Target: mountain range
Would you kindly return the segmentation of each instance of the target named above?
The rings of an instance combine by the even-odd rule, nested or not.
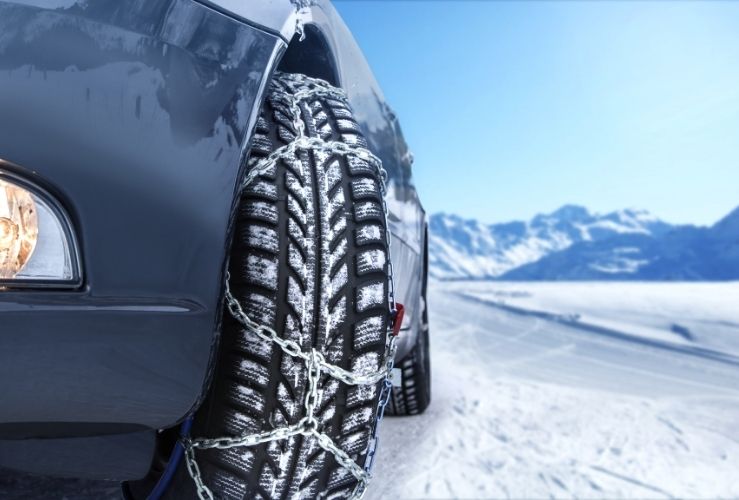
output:
[[[644,210],[627,209],[605,214],[592,213],[583,206],[566,205],[551,213],[538,215],[529,221],[518,221],[486,225],[477,221],[443,213],[430,216],[429,262],[431,275],[438,279],[562,280],[739,280],[739,207],[712,226],[674,225],[665,222]]]

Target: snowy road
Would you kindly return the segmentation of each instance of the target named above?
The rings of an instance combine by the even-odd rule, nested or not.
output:
[[[728,356],[711,359],[683,347],[654,347],[648,342],[600,333],[523,313],[516,313],[460,295],[459,287],[444,285],[431,291],[434,399],[428,415],[388,421],[384,424],[376,483],[369,498],[468,497],[609,497],[739,497],[739,359]]]
[[[392,498],[583,497],[594,498],[739,497],[739,359],[683,342],[666,343],[549,319],[523,309],[516,312],[461,294],[465,285],[434,285],[430,295],[433,351],[433,404],[424,416],[384,420],[376,475],[368,499]],[[98,498],[111,498],[110,485],[86,484],[84,496],[79,483],[16,477],[0,473],[0,498],[84,498],[95,498],[95,488],[100,488]],[[739,322],[723,321],[722,335],[739,335]],[[21,497],[10,494],[23,488]]]

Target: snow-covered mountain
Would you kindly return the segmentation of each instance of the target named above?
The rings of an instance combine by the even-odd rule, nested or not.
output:
[[[430,272],[434,277],[442,279],[481,279],[498,278],[513,270],[538,261],[544,257],[562,251],[580,242],[598,242],[622,235],[640,235],[650,237],[661,237],[673,227],[645,211],[628,209],[602,215],[589,212],[586,208],[574,205],[566,205],[551,213],[538,215],[528,222],[519,221],[497,224],[485,225],[475,220],[467,220],[455,215],[437,214],[430,217],[430,243],[429,250]],[[624,263],[630,259],[624,257]]]
[[[672,226],[643,211],[629,209],[602,215],[591,213],[583,207],[567,205],[549,214],[535,216],[531,221],[488,225],[451,215],[440,214],[430,217],[430,273],[440,279],[567,280],[720,280],[739,279],[739,207],[712,227]]]

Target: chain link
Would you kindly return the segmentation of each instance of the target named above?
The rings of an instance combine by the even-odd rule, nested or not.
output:
[[[183,438],[182,443],[185,453],[185,463],[189,474],[195,483],[197,495],[200,500],[214,500],[214,496],[203,480],[202,477],[199,466],[195,457],[193,443],[190,438]]]
[[[227,273],[225,288],[225,297],[227,308],[232,316],[249,332],[266,342],[276,344],[288,356],[303,360],[307,373],[307,389],[304,403],[305,416],[295,424],[260,433],[232,437],[183,439],[187,469],[196,486],[198,497],[202,500],[214,500],[213,494],[204,481],[195,456],[195,450],[224,449],[253,446],[274,441],[284,440],[299,435],[314,438],[319,447],[332,454],[338,465],[347,470],[358,481],[349,498],[361,498],[367,488],[378,442],[377,432],[390,396],[392,385],[390,381],[396,347],[396,338],[390,334],[392,323],[388,329],[384,366],[380,370],[361,373],[354,373],[327,362],[323,354],[315,349],[305,352],[298,343],[280,337],[274,329],[254,321],[246,314],[241,305],[231,292]],[[348,385],[374,385],[382,381],[382,386],[376,416],[377,420],[372,432],[364,466],[359,465],[326,434],[319,430],[319,422],[315,415],[320,396],[319,382],[323,373]],[[297,138],[289,144],[278,149],[267,157],[251,163],[249,172],[242,183],[242,190],[281,160],[294,159],[298,151],[312,150],[330,154],[356,157],[366,161],[376,169],[379,175],[383,210],[385,218],[385,237],[389,256],[390,250],[390,236],[386,198],[387,174],[378,158],[365,148],[334,141],[327,141],[305,135],[305,126],[301,118],[301,103],[313,98],[324,98],[346,102],[346,94],[323,81],[303,76],[282,74],[278,77],[286,82],[303,85],[308,82],[312,88],[303,88],[292,94],[278,91],[273,93],[290,107]],[[396,309],[393,268],[391,260],[388,256],[388,298],[390,306],[389,314],[393,321],[396,316]]]

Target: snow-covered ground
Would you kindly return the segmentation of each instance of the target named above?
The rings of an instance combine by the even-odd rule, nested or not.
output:
[[[384,421],[375,482],[369,498],[512,498],[577,497],[598,498],[739,497],[739,358],[718,350],[723,345],[735,352],[739,342],[739,308],[735,308],[738,284],[514,284],[474,282],[433,284],[430,293],[433,356],[433,403],[426,415]],[[669,328],[672,323],[685,326],[695,336],[692,342]],[[609,328],[595,327],[603,320]]]
[[[445,284],[448,289],[485,301],[550,318],[555,321],[577,323],[581,328],[598,327],[627,335],[635,335],[653,340],[704,348],[739,355],[739,282],[719,283],[674,283],[644,282],[640,283],[578,282],[567,283],[555,282],[520,283],[516,282],[465,282]]]
[[[426,415],[384,420],[375,477],[367,498],[572,498],[694,498],[739,497],[739,306],[739,283],[713,284],[626,284],[457,282],[434,283],[430,288],[433,365],[433,403]],[[110,498],[111,485],[22,478],[0,473],[0,498]]]

